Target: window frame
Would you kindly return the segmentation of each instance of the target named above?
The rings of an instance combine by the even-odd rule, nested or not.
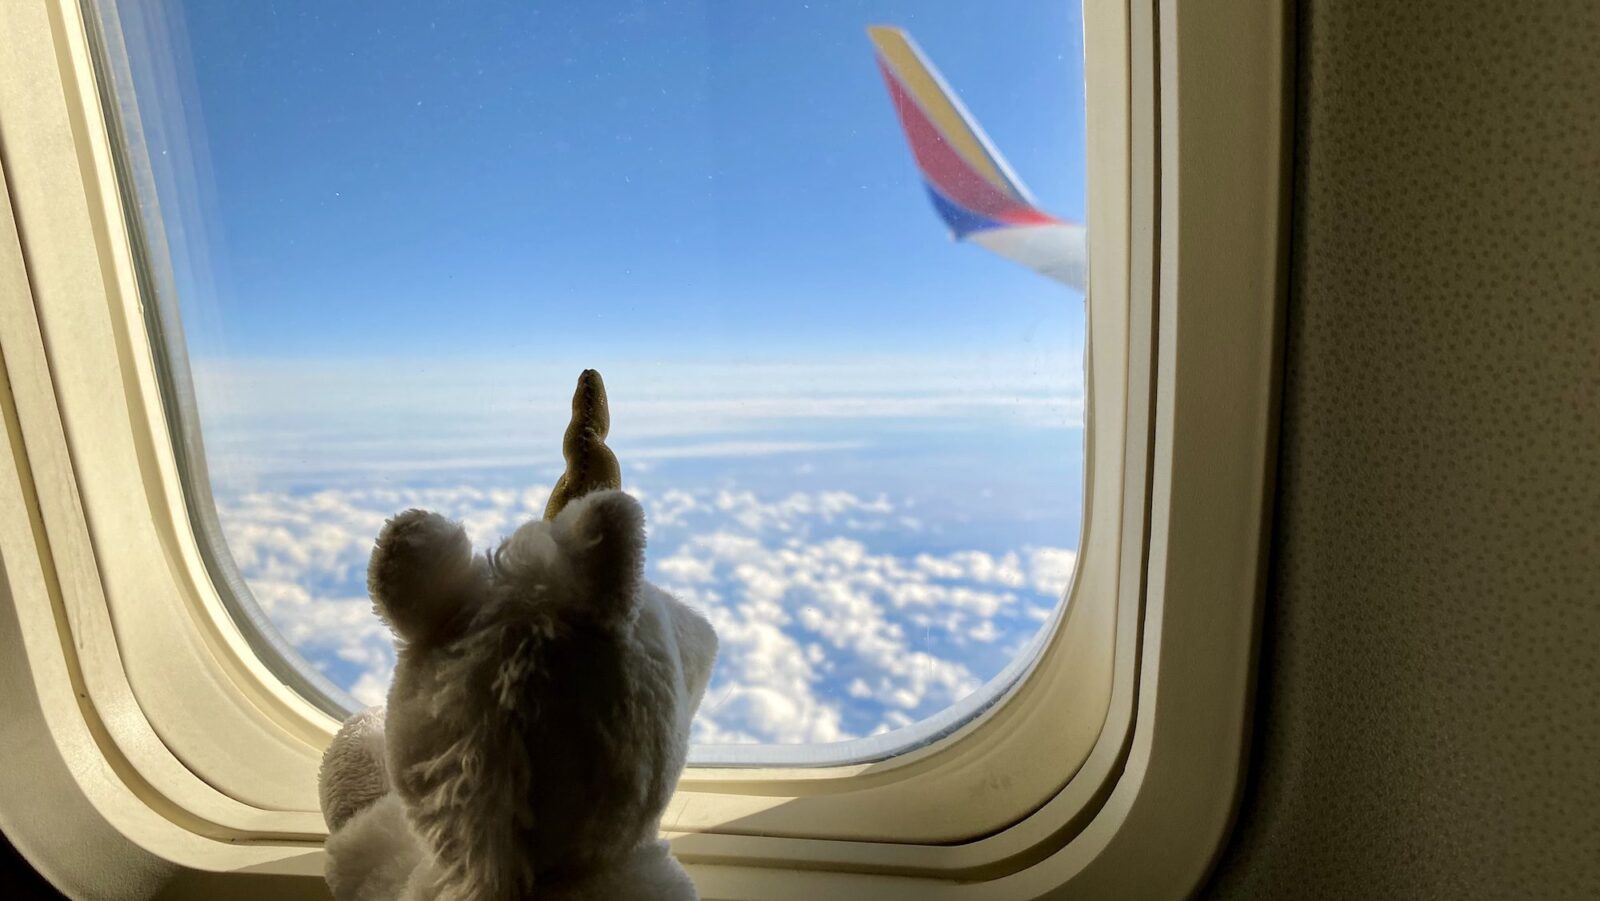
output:
[[[945,737],[898,757],[845,767],[690,768],[663,824],[707,898],[890,897],[1035,897],[1060,889],[1087,897],[1185,894],[1205,872],[1230,819],[1242,764],[1273,452],[1286,193],[1287,4],[1274,0],[1201,10],[1191,3],[1084,3],[1090,182],[1089,390],[1084,535],[1072,587],[1042,653],[995,704]],[[48,877],[81,880],[83,849],[61,839],[59,818],[111,833],[117,864],[160,875],[180,897],[216,873],[261,875],[286,893],[320,891],[322,822],[315,803],[316,760],[338,723],[274,676],[228,611],[193,534],[161,390],[83,9],[73,0],[29,0],[0,7],[9,53],[0,59],[0,344],[6,379],[0,487],[0,589],[15,619],[0,618],[0,651],[22,662],[0,705],[34,704],[17,721],[40,737],[25,749],[85,803],[33,821],[11,805],[27,767],[0,774],[0,827]]]

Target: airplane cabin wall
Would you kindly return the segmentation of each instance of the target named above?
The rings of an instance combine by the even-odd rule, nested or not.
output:
[[[1203,897],[1215,901],[1278,898],[1512,899],[1600,898],[1600,5],[1580,0],[1514,2],[1307,0],[1298,6],[1293,228],[1278,491],[1251,766],[1235,832]]]

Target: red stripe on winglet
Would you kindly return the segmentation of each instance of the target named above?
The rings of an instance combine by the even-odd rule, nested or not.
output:
[[[1055,218],[1013,198],[998,190],[986,179],[972,168],[948,143],[881,58],[878,62],[919,169],[950,200],[979,215],[1012,225],[1049,224],[1059,222]]]

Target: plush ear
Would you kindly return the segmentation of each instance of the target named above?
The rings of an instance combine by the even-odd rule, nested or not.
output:
[[[347,719],[324,753],[319,772],[319,794],[320,806],[330,830],[336,831],[355,815],[383,797],[390,789],[385,752],[385,731],[384,708],[378,707],[358,712]]]
[[[632,615],[643,574],[645,542],[643,512],[636,500],[620,490],[605,490],[587,494],[567,504],[552,523],[551,535],[561,549],[593,612],[603,620],[620,621]]]
[[[679,651],[691,712],[699,706],[709,682],[718,651],[719,641],[713,628],[706,617],[667,594],[667,605]]]
[[[409,643],[446,640],[457,631],[465,619],[464,613],[476,604],[481,575],[473,558],[470,542],[462,526],[432,512],[412,509],[391,518],[381,530],[368,566],[368,587],[376,612],[387,622],[399,638]]]

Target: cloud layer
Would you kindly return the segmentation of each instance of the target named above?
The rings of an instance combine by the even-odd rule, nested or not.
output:
[[[1022,649],[1049,615],[1069,580],[1076,555],[1070,548],[1030,546],[999,553],[972,547],[932,552],[913,499],[862,495],[843,490],[758,492],[736,486],[653,491],[649,484],[631,489],[645,505],[651,541],[647,576],[708,615],[721,637],[722,654],[693,736],[697,742],[831,742],[889,731],[934,714],[977,689]],[[256,598],[283,634],[311,663],[366,704],[381,702],[393,665],[392,643],[363,593],[364,570],[373,537],[386,517],[409,506],[432,508],[462,521],[477,547],[485,548],[543,510],[547,491],[476,487],[462,484],[424,488],[350,488],[242,493],[218,497],[219,511],[231,551]]]
[[[605,371],[614,414],[610,443],[624,463],[626,484],[645,503],[649,532],[648,577],[704,610],[720,634],[723,651],[694,734],[700,742],[829,742],[884,732],[937,713],[998,674],[1048,617],[1071,574],[1081,482],[1082,362],[1042,344],[1030,355],[907,356],[802,362],[602,359],[582,361]],[[415,505],[461,520],[482,549],[542,512],[547,492],[503,486],[552,483],[561,468],[557,442],[570,412],[565,390],[580,367],[575,362],[405,358],[384,360],[200,360],[194,370],[212,486],[229,546],[252,592],[292,645],[328,677],[367,704],[381,701],[393,668],[393,644],[364,596],[364,571],[373,538],[387,516]]]
[[[570,413],[567,391],[580,367],[574,364],[415,359],[316,361],[227,359],[195,362],[194,371],[212,477],[220,493],[282,487],[283,481],[336,474],[393,475],[478,471],[514,466],[559,467],[556,442]],[[613,447],[626,462],[833,453],[856,450],[908,425],[933,422],[1056,430],[1077,429],[1083,422],[1082,362],[1055,351],[1037,356],[910,357],[801,363],[596,361],[606,374],[613,410]]]

